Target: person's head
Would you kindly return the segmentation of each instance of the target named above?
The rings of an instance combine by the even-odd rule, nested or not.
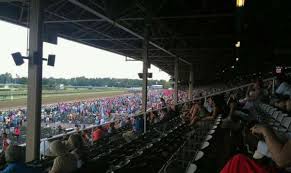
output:
[[[2,138],[6,139],[8,137],[7,133],[3,132],[5,133],[2,133]]]
[[[208,97],[207,100],[208,104],[211,106],[213,103],[213,98],[212,97]]]
[[[254,88],[263,88],[263,83],[262,79],[257,79],[254,86],[256,87]]]
[[[79,148],[83,147],[81,146],[83,145],[81,136],[77,134],[73,134],[72,136],[71,134],[68,140],[68,144],[71,149]]]
[[[5,158],[6,162],[10,163],[11,162],[16,162],[21,160],[21,148],[19,146],[9,145],[6,150],[5,153]]]
[[[66,147],[64,143],[59,140],[54,140],[56,141],[51,142],[49,147],[50,153],[54,156],[60,156],[66,154],[68,152]]]
[[[113,128],[115,127],[115,122],[111,122],[113,123],[110,123],[110,127]]]

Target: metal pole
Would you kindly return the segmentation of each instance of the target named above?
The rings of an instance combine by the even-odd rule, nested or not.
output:
[[[178,75],[179,71],[178,73],[179,58],[176,58],[175,61],[175,66],[174,71],[175,69],[174,74],[175,78],[174,91],[174,103],[177,104],[178,102],[178,82],[179,78],[178,80],[179,74]]]
[[[189,92],[188,99],[191,101],[193,98],[193,86],[194,78],[193,65],[190,66],[189,82]]]
[[[149,36],[149,28],[148,24],[146,24],[145,31],[145,38],[143,44],[143,79],[142,96],[142,111],[144,115],[144,133],[146,133],[146,119],[147,101],[147,94],[148,76],[148,54]]]
[[[272,82],[272,95],[276,94],[275,93],[275,79],[273,79]]]
[[[29,41],[29,57],[32,57],[29,61],[28,68],[28,92],[27,103],[28,121],[27,126],[26,147],[26,162],[34,160],[39,159],[40,148],[41,112],[41,100],[42,86],[41,88],[42,80],[42,51],[43,45],[42,41],[43,11],[42,5],[43,1],[41,0],[30,0],[30,21],[29,28],[30,26]]]

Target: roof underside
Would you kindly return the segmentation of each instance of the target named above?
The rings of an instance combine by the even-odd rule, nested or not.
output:
[[[291,15],[290,0],[270,0],[266,3],[266,0],[247,1],[243,9],[237,10],[235,6],[235,0],[226,1],[222,0],[197,0],[193,1],[185,0],[124,0],[120,1],[108,0],[45,0],[44,31],[57,34],[62,37],[139,60],[142,60],[142,46],[146,20],[150,25],[150,36],[149,61],[171,75],[174,73],[175,56],[180,58],[179,68],[181,80],[187,81],[189,77],[189,63],[193,65],[195,72],[195,80],[201,82],[211,82],[219,75],[223,75],[222,71],[241,74],[245,73],[264,72],[270,71],[275,64],[291,65],[291,41]],[[0,2],[0,18],[20,25],[27,26],[29,1],[13,0],[6,0],[6,2]],[[235,48],[235,44],[239,39],[242,45],[239,50]],[[239,62],[234,61],[239,55]],[[234,64],[235,68],[231,69]]]

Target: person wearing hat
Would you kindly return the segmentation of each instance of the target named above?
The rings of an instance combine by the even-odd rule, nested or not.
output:
[[[74,155],[77,161],[77,167],[80,168],[82,167],[80,166],[82,166],[85,159],[85,155],[82,149],[83,149],[83,143],[81,135],[77,134],[72,134],[69,138],[67,142],[68,144],[69,150],[71,151],[70,153]]]
[[[57,157],[54,160],[53,166],[49,172],[50,173],[71,173],[77,170],[77,161],[74,155],[68,152],[68,151],[64,143],[63,143],[59,140],[54,140],[50,145],[50,151],[52,154],[53,155]]]
[[[0,172],[1,173],[40,173],[40,171],[36,169],[28,167],[26,164],[21,161],[21,148],[18,146],[9,145],[6,150],[5,153],[5,159],[7,163],[7,165],[5,169],[1,171]]]

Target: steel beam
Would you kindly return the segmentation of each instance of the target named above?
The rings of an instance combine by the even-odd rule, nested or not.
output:
[[[100,18],[105,20],[110,23],[114,26],[119,28],[131,34],[136,37],[141,39],[144,40],[144,37],[129,29],[123,26],[116,22],[93,9],[81,3],[77,0],[70,0],[68,1],[72,3],[87,11],[95,15]],[[149,44],[159,49],[172,56],[172,57],[176,57],[176,55],[167,50],[162,47],[151,41],[149,41]],[[181,61],[189,65],[191,64],[191,63],[181,58],[179,58],[180,60]]]
[[[142,96],[142,111],[144,115],[144,133],[146,133],[146,120],[147,102],[147,94],[148,76],[148,55],[149,37],[149,26],[146,26],[145,29],[145,38],[143,44],[143,79]]]
[[[199,36],[191,36],[175,37],[155,37],[150,39],[153,40],[187,40],[204,39],[202,40],[209,39],[215,39],[222,38],[222,39],[234,37],[231,35],[218,35],[216,36],[209,37]],[[107,38],[82,38],[82,40],[87,40],[102,41],[106,41],[123,40],[130,40],[128,41],[135,40],[141,40],[138,38],[132,37],[130,38],[115,38],[111,39]]]
[[[207,18],[225,17],[231,17],[234,15],[230,13],[217,13],[215,14],[201,14],[185,16],[171,16],[153,17],[152,20],[168,20],[175,19],[173,20],[180,19],[184,20],[184,19]],[[108,20],[104,19],[77,19],[75,20],[50,20],[43,22],[46,23],[67,23],[84,22],[105,22]],[[122,18],[116,20],[118,21],[142,21],[145,19],[142,17],[135,17],[133,18]]]
[[[174,76],[175,80],[174,87],[174,103],[177,104],[178,102],[178,98],[179,100],[178,95],[178,87],[179,69],[178,70],[179,64],[179,58],[176,58],[175,61],[174,74],[175,78]]]
[[[43,14],[43,0],[31,0],[30,3],[31,7],[30,8],[30,20],[29,26],[30,30],[29,37],[29,56],[32,57],[29,61],[28,68],[28,87],[27,106],[28,120],[26,132],[27,132],[26,141],[26,161],[30,161],[34,160],[39,159],[40,145],[41,118],[41,104],[42,82],[42,54],[43,44],[42,40]]]
[[[189,79],[189,92],[188,99],[191,101],[193,98],[193,90],[194,76],[193,65],[190,66]]]

